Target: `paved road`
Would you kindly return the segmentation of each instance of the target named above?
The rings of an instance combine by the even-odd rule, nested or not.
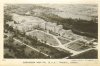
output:
[[[58,47],[60,45],[62,45],[60,41],[59,41],[57,37],[49,33],[47,33],[43,31],[40,32],[42,32],[53,37],[58,43]],[[40,31],[39,29],[38,31]]]
[[[52,36],[58,43],[58,45],[56,46],[48,44],[50,43],[45,43],[48,45],[54,47],[59,47],[66,50],[72,52],[70,53],[75,53],[77,52],[73,50],[66,47],[59,41],[57,37],[49,33],[47,33],[43,31],[39,30],[34,30],[36,31],[40,31],[45,34]],[[76,41],[80,39],[82,38],[80,38],[76,40],[74,41]],[[68,42],[70,43],[74,42],[73,40],[72,42]],[[40,39],[39,38],[39,40],[40,40]]]
[[[79,55],[80,54],[90,50],[91,50],[96,48],[90,48],[88,49],[75,53],[72,55],[71,56]],[[67,59],[69,57],[66,57],[62,59]]]
[[[38,51],[36,48],[35,50],[35,48],[28,45],[15,38],[14,39],[14,40],[19,42],[23,45],[25,45],[30,48],[40,53],[39,49]],[[46,56],[50,56],[42,52],[41,53],[42,54]]]
[[[49,33],[47,33],[43,31],[39,30],[35,30],[34,33],[36,31],[40,31],[46,34],[51,36],[58,42],[58,46],[54,46],[49,44],[50,43],[46,43],[50,46],[55,47],[59,47],[71,52],[72,53],[74,54],[71,56],[74,56],[81,53],[85,52],[89,50],[91,50],[91,48],[89,49],[84,50],[79,52],[72,50],[66,47],[67,46],[71,43],[75,42],[79,40],[85,40],[83,38],[79,38],[75,40],[65,44],[66,45],[62,45],[62,44],[58,39],[57,37]],[[14,38],[15,40],[22,43],[22,44],[27,46],[28,47],[29,47],[34,50],[38,52],[40,52],[40,51],[24,43],[19,40]],[[43,55],[48,56],[50,55],[44,54],[46,53],[41,52]],[[69,57],[64,57],[67,58]]]
[[[75,42],[79,40],[83,40],[83,38],[78,38],[78,39],[71,41],[63,45],[66,46],[67,46],[71,43]]]
[[[60,45],[56,46],[50,45],[53,47],[59,47],[71,52],[72,53],[74,54],[71,56],[74,56],[87,51],[91,50],[92,48],[87,49],[79,52],[73,50],[66,47],[64,46],[66,45],[67,47],[68,45],[69,44],[75,42],[79,40],[87,41],[83,39],[83,37],[77,39],[68,43],[67,43],[64,45],[63,46],[62,44],[58,39],[57,37],[51,34],[41,31],[42,32],[49,35],[53,36],[55,39],[59,44]],[[40,31],[40,30],[39,29],[39,31]]]

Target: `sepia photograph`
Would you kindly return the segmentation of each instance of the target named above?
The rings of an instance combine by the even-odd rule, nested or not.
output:
[[[4,22],[3,29],[4,27],[3,34],[3,43],[4,41],[3,48],[3,58],[6,59],[98,59],[98,18],[98,5],[96,4],[4,4]]]

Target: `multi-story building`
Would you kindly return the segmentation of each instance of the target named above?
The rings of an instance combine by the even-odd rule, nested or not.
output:
[[[48,31],[51,31],[60,35],[61,37],[65,32],[65,30],[64,30],[62,25],[57,25],[56,23],[48,22],[43,22],[45,23],[41,23],[40,22],[39,27]]]

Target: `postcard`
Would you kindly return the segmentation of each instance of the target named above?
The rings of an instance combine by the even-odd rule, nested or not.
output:
[[[76,65],[85,65],[89,66],[91,65],[95,66],[99,66],[99,41],[99,2],[96,0],[72,0],[68,1],[64,0],[39,0],[24,0],[7,0],[3,1],[3,0],[2,1],[0,5],[1,9],[0,10],[0,39],[1,37],[0,46],[0,66],[4,66],[5,65],[9,66],[16,65],[14,66],[23,65],[56,65],[60,66],[65,65],[71,65],[69,66]]]

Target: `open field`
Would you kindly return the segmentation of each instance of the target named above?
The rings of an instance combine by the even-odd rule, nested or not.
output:
[[[78,41],[72,43],[67,46],[68,48],[76,51],[80,51],[90,48],[87,46],[85,46],[86,42],[78,40]]]

